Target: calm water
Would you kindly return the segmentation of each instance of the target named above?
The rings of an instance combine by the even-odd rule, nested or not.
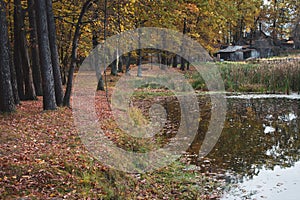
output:
[[[197,155],[201,146],[210,118],[210,113],[209,98],[200,97],[201,117],[198,134],[188,151],[188,158],[193,165],[197,165],[203,173],[225,179],[230,186],[224,193],[223,199],[289,199],[300,199],[300,108],[300,99],[297,95],[290,98],[287,96],[268,96],[241,96],[227,99],[228,103],[228,111],[224,128],[221,137],[212,152],[206,158],[198,158]],[[176,100],[164,102],[167,112],[175,123],[179,120],[180,112]]]

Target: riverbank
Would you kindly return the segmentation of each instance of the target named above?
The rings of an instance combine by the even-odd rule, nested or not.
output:
[[[0,115],[0,188],[1,198],[6,199],[17,199],[21,198],[36,199],[51,199],[55,198],[70,199],[180,199],[211,199],[220,196],[225,185],[223,181],[206,175],[190,166],[185,159],[181,159],[170,165],[155,172],[143,174],[127,174],[116,170],[110,169],[97,160],[93,158],[83,145],[74,126],[73,121],[72,110],[67,108],[61,108],[56,111],[42,112],[42,98],[41,100],[24,102],[19,107],[17,112],[10,115]],[[99,92],[97,100],[102,106],[98,113],[102,113],[100,120],[105,118],[109,119],[111,116],[105,97],[105,92]],[[103,124],[107,126],[107,131],[116,139],[117,134],[109,131],[115,129],[109,124]]]

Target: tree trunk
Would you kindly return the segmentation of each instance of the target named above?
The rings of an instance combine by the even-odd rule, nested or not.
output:
[[[161,68],[162,70],[166,70],[167,62],[168,64],[167,59],[167,55],[166,57],[167,53],[166,51],[161,51],[161,65],[162,63]]]
[[[14,103],[15,105],[19,105],[20,103],[20,98],[18,92],[17,80],[15,67],[14,64],[14,59],[12,50],[11,46],[12,42],[10,40],[9,42],[9,56],[10,66],[11,80],[12,88],[14,99]],[[11,19],[9,25],[8,23],[9,28],[8,35],[10,32],[11,36],[11,40],[15,40],[14,39],[13,23]],[[10,7],[11,3],[9,1],[8,8],[8,13],[9,17],[11,16]]]
[[[29,55],[26,36],[25,30],[24,19],[23,13],[22,15],[21,28],[20,36],[21,40],[21,45],[20,43],[21,50],[20,48],[21,53],[23,70],[24,81],[25,91],[25,100],[37,100],[37,99],[33,82],[31,66],[30,65]]]
[[[93,60],[94,64],[97,78],[98,82],[97,87],[97,91],[103,91],[105,90],[104,85],[103,77],[100,70],[99,61],[97,58],[97,55],[95,60],[94,58]],[[95,46],[97,46],[96,44]]]
[[[17,4],[20,4],[20,0],[15,0],[14,3],[14,64],[16,72],[17,80],[17,82],[18,94],[21,100],[24,100],[25,98],[24,83],[23,71],[22,62],[21,51],[20,53],[21,45],[21,40],[20,36],[21,28],[20,22],[22,21],[21,12],[22,14],[22,8]]]
[[[52,5],[52,0],[46,0],[47,10],[48,27],[49,35],[50,47],[51,53],[51,57],[53,72],[55,88],[55,92],[56,102],[58,106],[62,106],[63,104],[63,92],[61,75],[60,71],[59,58],[57,46],[56,41],[56,30],[54,17]]]
[[[62,64],[63,66],[61,70],[63,71],[61,71],[62,75],[62,85],[66,85],[67,83],[67,75],[66,77],[67,71],[66,73],[67,69],[68,63],[68,58],[67,54],[64,58],[63,55],[63,53],[61,54],[61,58],[63,58],[62,60]],[[63,52],[63,50],[61,51]]]
[[[176,53],[173,58],[173,62],[172,66],[173,68],[177,68],[178,63],[177,59],[178,57]]]
[[[82,20],[84,15],[88,9],[92,2],[92,0],[89,0],[85,2],[83,6],[77,22],[75,31],[73,39],[72,48],[71,59],[71,63],[68,76],[68,80],[65,94],[63,102],[64,106],[66,106],[70,107],[70,100],[72,91],[73,81],[74,69],[75,71],[77,56],[77,51],[80,34],[80,29],[82,24]]]
[[[41,74],[40,63],[38,47],[37,40],[37,36],[36,17],[36,13],[35,9],[34,0],[28,0],[29,23],[30,29],[31,56],[32,66],[32,73],[33,79],[36,95],[41,96],[43,95],[42,88],[42,83]]]
[[[180,68],[183,72],[185,69],[185,60],[182,56],[181,59],[181,66]],[[187,21],[185,17],[184,20],[183,34],[186,34],[187,32]],[[182,43],[181,50],[183,51],[184,47],[183,48],[184,43]],[[184,52],[181,53],[185,54],[184,53]]]
[[[161,59],[161,65],[162,63],[161,68],[163,70],[165,70],[167,63],[167,52],[163,50],[161,50],[160,53],[161,57],[160,55]],[[167,33],[163,32],[161,38],[162,36],[163,41],[162,39],[162,49],[165,49],[166,47],[166,34]]]
[[[295,25],[293,32],[294,41],[295,49],[300,49],[300,16],[298,16],[298,19],[296,21],[294,27]]]
[[[51,59],[51,54],[49,40],[48,24],[47,23],[46,1],[44,0],[35,0],[37,19],[38,41],[39,47],[40,60],[42,80],[43,90],[43,104],[44,110],[55,110],[57,107],[55,97],[55,91],[54,84],[53,71]]]
[[[131,52],[129,52],[127,57],[126,64],[126,70],[125,74],[128,75],[130,75],[130,71],[131,57]]]
[[[9,44],[8,29],[6,15],[6,5],[4,1],[0,0],[0,36],[1,34],[0,41],[0,112],[13,112],[15,109],[14,99],[12,87],[11,83],[10,64],[10,60]]]
[[[187,65],[187,70],[190,70],[190,62],[188,60]]]
[[[138,68],[137,77],[142,77],[142,65],[141,67],[142,63],[142,57],[141,42],[141,33],[139,29],[138,34],[138,47],[139,45],[138,54],[137,62]]]
[[[12,55],[10,43],[9,44],[9,48],[10,52],[9,50],[10,55],[9,53],[10,59],[9,57],[10,62],[10,66],[11,80],[12,88],[14,99],[14,101],[15,105],[19,105],[20,104],[20,100],[18,92],[17,81],[16,73]]]
[[[124,58],[122,54],[120,57],[119,52],[120,38],[118,35],[118,41],[117,45],[118,57],[117,66],[118,70],[116,70],[120,73],[123,73],[123,60]],[[117,15],[117,19],[119,31],[120,34],[122,31],[121,20],[120,16],[121,12],[121,4],[120,0],[118,0]]]
[[[104,84],[103,76],[101,75],[99,78],[97,88],[98,91],[105,91]]]
[[[180,70],[184,71],[185,69],[185,60],[182,56],[181,59],[181,61]]]
[[[93,60],[95,67],[96,74],[98,82],[97,89],[97,91],[102,90],[100,91],[105,91],[103,79],[100,68],[98,60],[96,59],[97,60]],[[97,25],[93,24],[92,25],[92,39],[93,49],[95,49],[99,44],[98,40],[99,36],[98,35],[98,31],[96,30],[98,27]],[[98,20],[99,16],[99,9],[95,9],[93,13],[93,20],[96,21]]]
[[[114,60],[111,64],[111,75],[113,76],[117,76],[117,71],[118,59]],[[115,50],[114,55],[115,58],[119,57],[118,56],[117,50]]]
[[[123,73],[124,72],[123,69],[123,62],[124,58],[123,55],[119,57],[118,67],[118,71],[119,73]]]
[[[190,70],[190,55],[189,57],[190,53],[189,51],[187,56],[186,54],[188,60],[185,60],[187,66],[187,70]]]
[[[138,51],[138,55],[137,62],[138,68],[137,77],[142,77],[142,51],[140,48]]]
[[[36,96],[32,78],[32,75],[30,63],[28,50],[26,37],[24,21],[24,15],[22,11],[21,0],[16,0],[14,1],[15,11],[15,27],[16,25],[15,33],[16,41],[18,42],[14,48],[15,48],[15,52],[19,58],[18,58],[20,62],[18,67],[22,68],[22,79],[20,79],[20,85],[24,91],[24,87],[26,89],[25,90],[21,96],[22,96],[22,100],[37,100]]]

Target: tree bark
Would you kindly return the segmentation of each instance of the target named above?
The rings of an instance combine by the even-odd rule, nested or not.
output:
[[[12,88],[14,99],[14,103],[15,105],[19,105],[20,104],[20,100],[18,92],[17,81],[16,72],[14,64],[14,59],[12,50],[11,46],[12,42],[14,39],[14,33],[13,28],[14,28],[12,20],[11,19],[8,23],[8,34],[10,34],[10,37],[11,41],[9,41],[9,56],[10,66],[11,80]],[[11,14],[11,9],[9,8],[13,5],[9,0],[9,2],[6,9],[8,10],[8,17],[13,16],[13,14]]]
[[[89,0],[85,2],[80,13],[76,26],[72,44],[71,63],[68,76],[68,80],[65,94],[63,102],[64,106],[66,106],[70,107],[70,100],[72,91],[73,81],[74,69],[75,71],[77,56],[77,51],[80,34],[80,29],[82,24],[82,20],[84,15],[90,6],[92,2],[92,0]]]
[[[37,99],[33,83],[32,74],[30,63],[26,37],[24,21],[24,14],[22,10],[21,1],[22,0],[16,0],[14,1],[15,11],[15,18],[16,32],[14,33],[16,38],[18,42],[15,47],[15,51],[18,55],[21,62],[19,67],[23,68],[22,69],[22,75],[23,80],[20,80],[20,84],[22,84],[22,88],[25,89],[24,94],[23,96],[22,94],[22,100],[35,100]]]
[[[42,84],[41,71],[39,55],[37,40],[37,34],[36,17],[36,13],[35,9],[34,0],[28,0],[29,23],[30,29],[30,40],[31,46],[30,44],[31,50],[32,72],[32,73],[35,90],[37,96],[41,96],[43,95],[42,88]]]
[[[185,60],[182,56],[181,59],[181,66],[180,68],[183,72],[185,69]],[[183,34],[186,34],[187,32],[187,21],[185,17],[184,20]],[[183,46],[182,46],[181,47],[182,52],[184,48]],[[181,44],[184,45],[184,41],[183,44]],[[182,53],[184,53],[183,51]]]
[[[127,57],[125,58],[127,58],[126,63],[126,70],[125,74],[128,75],[130,75],[130,71],[131,57],[131,52],[129,52]]]
[[[173,68],[177,68],[178,63],[177,58],[178,60],[178,57],[176,53],[173,58],[172,68],[173,66]]]
[[[293,33],[294,41],[295,49],[300,49],[300,16],[298,16],[298,18],[295,22]]]
[[[184,58],[182,57],[181,56],[181,61],[180,70],[184,71],[185,69],[185,63],[186,63]]]
[[[52,0],[46,0],[47,10],[48,29],[49,33],[49,38],[51,54],[51,58],[53,71],[54,80],[55,88],[55,92],[56,102],[58,106],[62,106],[63,104],[63,91],[61,75],[60,71],[59,58],[57,46],[56,41],[56,28],[53,11],[52,4]]]
[[[21,14],[22,10],[20,6],[16,6],[21,3],[16,2],[19,0],[15,0],[14,3],[14,49],[14,64],[16,72],[17,82],[18,94],[21,100],[24,100],[25,98],[24,83],[23,70],[22,63],[22,59],[20,49],[21,41],[20,34],[19,34],[21,31],[20,21],[22,21],[22,19]]]
[[[138,33],[138,47],[139,47],[138,51],[138,55],[137,62],[138,68],[137,77],[142,77],[142,57],[141,42],[141,33],[139,28]]]
[[[95,67],[96,74],[98,82],[97,87],[97,91],[103,91],[105,90],[104,85],[103,79],[100,68],[98,60],[96,59],[97,60],[93,60]],[[96,30],[98,27],[97,25],[93,24],[92,29],[93,27],[92,35],[92,39],[93,49],[95,49],[99,44],[98,40],[99,36],[98,35],[98,31]],[[99,16],[99,9],[95,9],[93,13],[93,20],[96,21],[98,20]]]
[[[123,68],[123,64],[124,56],[123,55],[119,57],[118,68],[118,72],[120,73],[124,73]]]
[[[118,46],[117,44],[118,48],[117,46],[118,55],[117,66],[118,70],[116,70],[120,73],[123,73],[123,60],[124,58],[122,54],[120,57],[119,52],[120,38],[118,35]],[[121,11],[121,4],[120,0],[118,0],[117,15],[117,19],[119,31],[120,34],[122,32],[121,21],[120,15]]]
[[[105,91],[104,84],[103,76],[101,75],[99,78],[97,88],[98,91]]]
[[[9,44],[9,51],[10,55],[9,53],[10,59],[9,57],[10,62],[10,66],[11,80],[12,88],[14,99],[14,101],[15,105],[19,105],[20,104],[20,100],[18,92],[17,81],[16,73],[12,55],[10,43]]]
[[[118,59],[117,59],[113,61],[110,66],[111,66],[111,75],[113,76],[117,76],[117,71]],[[116,52],[113,52],[115,58],[119,57],[118,56],[117,50],[114,51]]]
[[[21,53],[23,70],[24,81],[25,91],[25,100],[37,100],[37,99],[33,82],[31,66],[30,65],[29,54],[28,49],[26,36],[24,24],[24,16],[22,16],[22,21],[20,22],[22,27],[20,34],[21,34],[20,39],[21,37],[21,50],[20,48]]]
[[[53,73],[52,63],[51,58],[51,54],[49,40],[48,24],[47,23],[46,1],[44,0],[35,0],[36,11],[37,17],[38,38],[39,48],[40,60],[42,80],[43,92],[43,104],[44,110],[55,110],[57,107],[55,97],[55,93]]]
[[[6,14],[6,5],[4,1],[0,0],[0,36],[1,34],[0,41],[0,112],[13,112],[15,109],[14,99],[12,87],[11,83],[10,64],[9,39],[8,32],[8,28]]]

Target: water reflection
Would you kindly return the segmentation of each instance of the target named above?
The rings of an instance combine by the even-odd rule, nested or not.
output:
[[[293,167],[287,168],[281,168],[280,166],[276,166],[273,170],[262,169],[257,176],[255,176],[251,179],[239,184],[235,185],[228,191],[224,195],[222,199],[226,200],[231,199],[229,200],[238,199],[236,200],[245,199],[259,199],[282,200],[298,200],[300,194],[299,190],[300,180],[300,162],[297,162]]]
[[[284,176],[285,172],[296,166],[294,173],[294,178],[297,177],[295,184],[300,184],[300,174],[295,172],[300,169],[299,159],[300,161],[300,141],[299,136],[300,118],[299,99],[273,98],[255,98],[251,99],[233,98],[228,98],[228,111],[224,129],[220,138],[213,151],[205,158],[199,158],[197,155],[206,132],[210,117],[210,109],[209,98],[200,97],[201,112],[199,128],[198,134],[188,151],[190,162],[195,165],[200,166],[201,172],[211,175],[216,175],[226,179],[230,184],[241,184],[253,179],[253,184],[256,184],[255,180],[259,180],[267,177],[263,174],[276,173],[282,174],[279,180],[273,178],[279,182],[289,182],[290,175]],[[179,116],[178,110],[172,110],[172,103],[166,105],[170,115]],[[246,186],[244,184],[243,189],[240,198],[244,195]],[[257,187],[266,191],[268,190],[258,184]],[[251,192],[246,195],[255,195],[250,187],[249,190]],[[273,182],[265,181],[265,185],[273,184]],[[262,196],[268,196],[269,192],[263,192]],[[286,184],[285,187],[293,187]],[[230,200],[233,196],[228,195]],[[292,195],[296,192],[300,193],[297,189]],[[176,118],[173,122],[179,120]]]
[[[289,196],[300,196],[300,191],[293,189],[295,184],[299,189],[300,180],[300,97],[290,99],[285,96],[279,98],[264,96],[261,98],[228,98],[228,110],[225,125],[221,137],[211,153],[206,158],[199,158],[198,154],[209,124],[211,114],[210,110],[211,106],[210,101],[208,96],[201,96],[199,99],[200,110],[199,123],[199,129],[197,134],[187,153],[186,158],[192,165],[196,165],[201,172],[219,178],[224,179],[231,185],[236,185],[240,192],[226,194],[228,199],[251,199],[257,195],[264,197],[263,199],[274,199],[270,192],[275,192],[290,191]],[[156,137],[164,137],[166,142],[176,134],[180,120],[180,108],[176,98],[164,98],[155,100],[165,107],[168,116],[167,123],[162,134]],[[283,182],[284,186],[280,187]]]

